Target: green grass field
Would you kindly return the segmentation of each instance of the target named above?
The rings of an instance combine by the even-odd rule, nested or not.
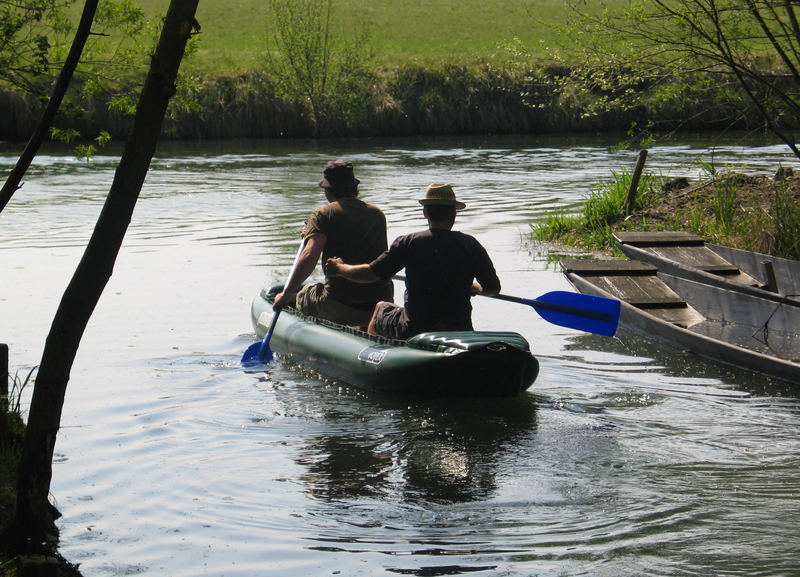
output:
[[[505,51],[499,47],[515,38],[522,40],[527,49],[545,56],[545,46],[557,46],[560,37],[552,23],[563,23],[566,17],[565,0],[429,0],[425,2],[406,0],[333,0],[332,30],[343,30],[345,34],[366,23],[371,33],[373,50],[379,64],[390,65],[412,61],[427,63],[444,60],[468,64],[479,59],[504,58]],[[264,52],[269,32],[269,5],[267,0],[200,0],[197,17],[202,27],[198,52],[192,65],[211,72],[224,73],[257,68]],[[165,14],[169,0],[137,0],[150,15]]]

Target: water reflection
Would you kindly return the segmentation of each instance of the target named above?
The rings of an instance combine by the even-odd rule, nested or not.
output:
[[[587,334],[582,334],[569,338],[563,350],[583,353],[578,358],[602,370],[604,365],[612,372],[623,371],[636,374],[646,371],[652,373],[655,378],[649,380],[653,386],[658,381],[664,386],[678,384],[703,390],[708,394],[719,394],[720,390],[725,390],[724,396],[797,397],[797,387],[787,382],[704,358],[689,351],[675,348],[655,340],[649,339],[631,331],[620,329],[615,338],[610,339]],[[641,379],[645,385],[649,379]]]
[[[306,508],[310,519],[307,550],[333,555],[329,564],[345,563],[339,555],[360,557],[377,553],[392,560],[380,564],[390,573],[425,576],[466,574],[497,569],[497,564],[486,565],[490,558],[518,551],[518,545],[501,544],[491,533],[501,529],[495,516],[503,514],[486,504],[496,498],[506,475],[515,470],[517,457],[527,451],[537,433],[537,404],[534,395],[526,394],[514,399],[480,399],[413,401],[368,394],[333,383],[317,383],[314,390],[299,384],[276,390],[287,414],[305,414],[307,431],[295,453],[295,462],[304,468],[298,477],[305,493],[318,505]]]
[[[389,479],[393,463],[393,456],[380,438],[362,438],[344,433],[336,435],[311,437],[297,458],[297,462],[307,468],[307,472],[300,477],[310,495],[318,499],[335,500],[362,497],[376,497],[382,494]]]
[[[327,395],[316,397],[321,403],[308,408],[326,423],[321,432],[307,437],[295,460],[307,470],[301,477],[309,496],[325,501],[402,495],[405,502],[459,503],[490,498],[497,488],[496,476],[500,462],[515,452],[516,445],[530,439],[536,428],[536,404],[533,395],[526,394],[518,398],[481,400],[461,399],[420,404],[369,396],[356,400],[365,404],[365,412],[342,412],[339,403],[326,404]]]
[[[482,403],[476,400],[426,407],[410,408],[404,419],[409,427],[404,446],[399,455],[404,464],[405,498],[412,501],[425,500],[442,503],[471,501],[491,498],[498,486],[497,473],[501,462],[517,452],[516,447],[536,434],[536,405],[533,395],[526,394],[517,399],[494,400]]]

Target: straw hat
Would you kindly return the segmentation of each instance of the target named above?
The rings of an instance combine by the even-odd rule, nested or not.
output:
[[[456,210],[463,210],[466,206],[464,203],[457,200],[451,185],[442,183],[432,183],[427,188],[425,199],[420,199],[418,202],[424,206],[431,205],[444,205],[455,206]]]

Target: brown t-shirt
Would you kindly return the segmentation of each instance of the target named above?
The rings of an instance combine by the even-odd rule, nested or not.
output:
[[[362,264],[370,262],[387,249],[386,224],[385,216],[379,208],[356,198],[348,197],[334,201],[315,210],[311,213],[303,230],[303,236],[307,237],[322,233],[327,239],[321,258],[323,264],[327,258],[340,257],[346,264]],[[380,300],[392,300],[393,290],[391,280],[383,280],[370,284],[354,283],[343,278],[339,277],[325,280],[331,297],[346,304],[357,306],[368,306]]]

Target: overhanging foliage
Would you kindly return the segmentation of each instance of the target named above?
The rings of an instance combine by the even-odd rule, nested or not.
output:
[[[715,93],[707,102],[728,101],[731,126],[742,118],[758,116],[764,127],[776,135],[800,158],[795,136],[800,126],[800,29],[797,12],[800,4],[791,0],[638,0],[624,9],[588,10],[586,1],[570,0],[574,20],[567,31],[573,42],[582,47],[583,56],[569,80],[582,88],[584,98],[591,100],[597,109],[629,108],[639,105],[646,88],[649,98],[675,99],[700,89]],[[706,79],[703,84],[692,81],[698,78]]]

